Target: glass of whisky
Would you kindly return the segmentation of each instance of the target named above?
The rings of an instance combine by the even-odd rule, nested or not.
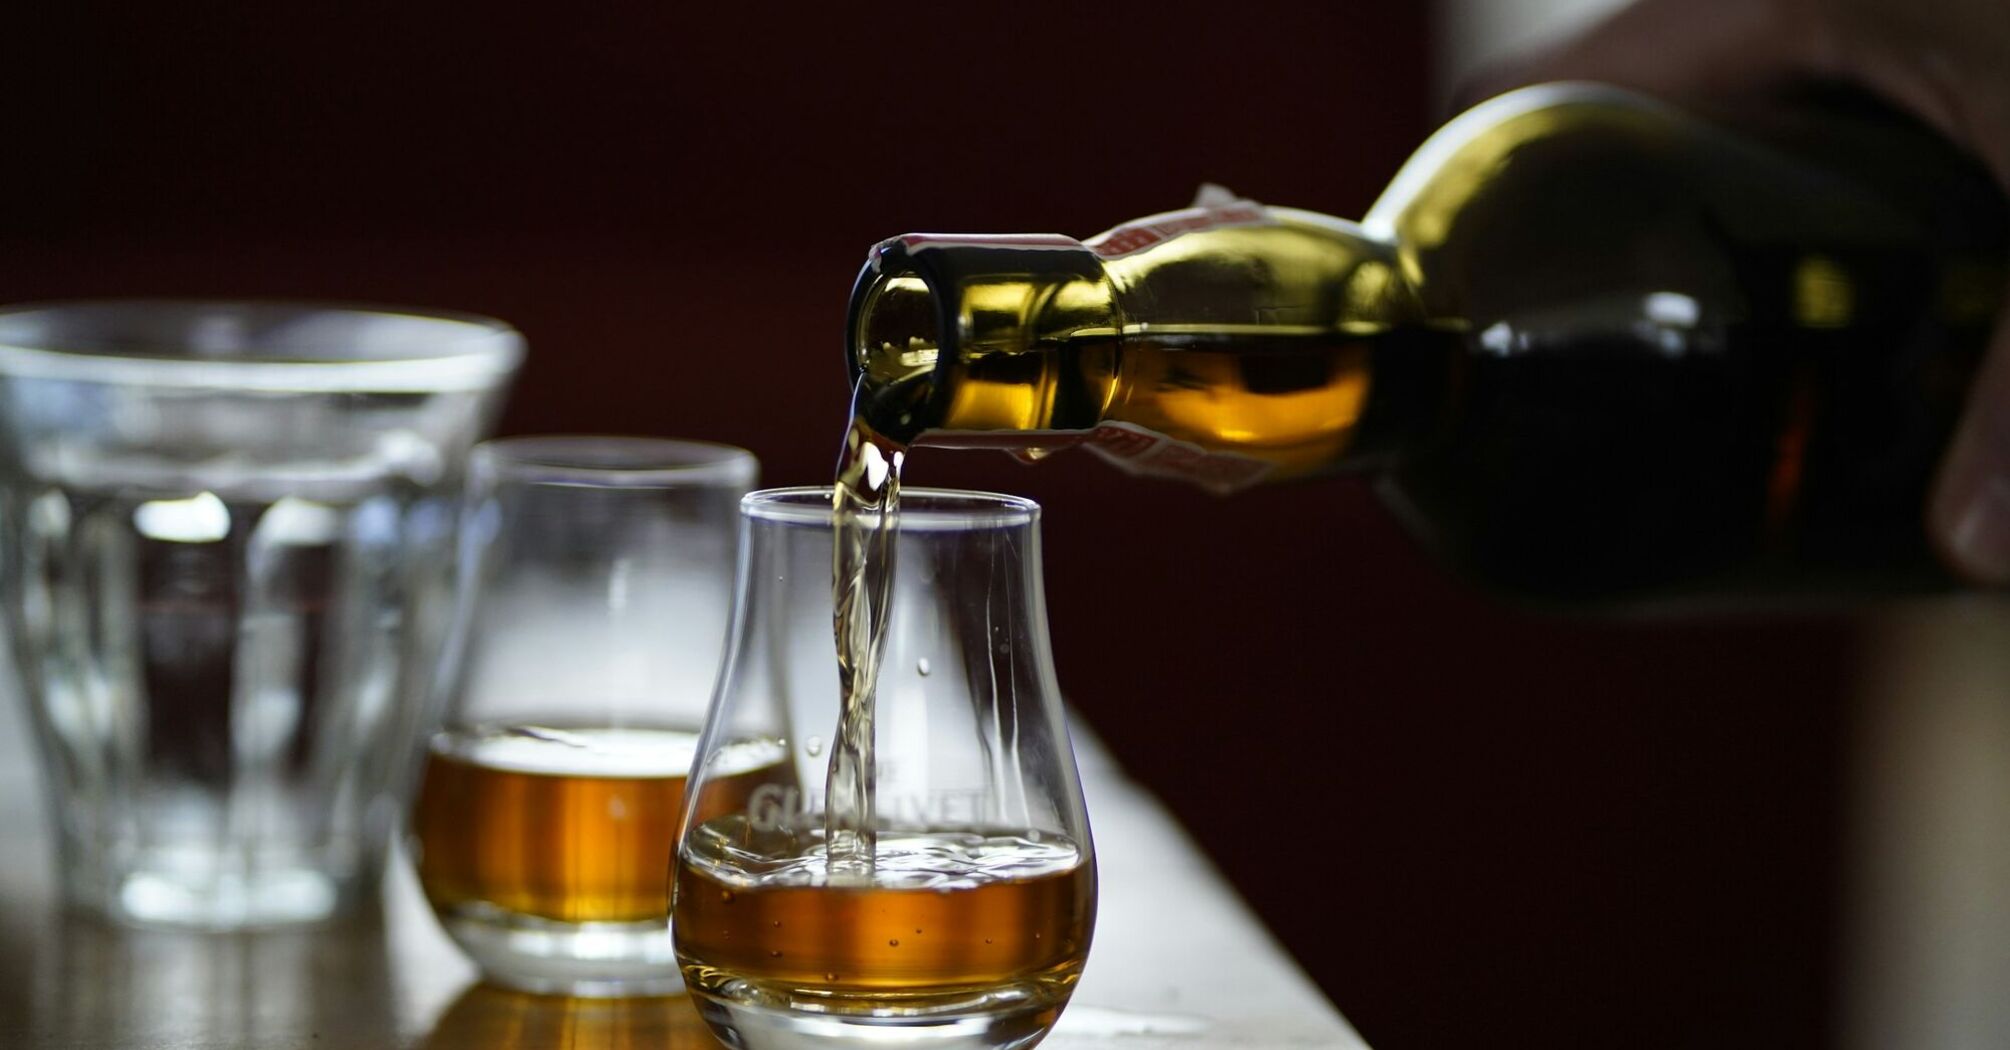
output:
[[[727,1045],[752,1049],[822,1046],[1026,1047],[1055,1023],[1082,970],[1093,929],[1096,889],[1093,848],[1047,638],[1035,503],[992,494],[922,489],[903,494],[895,516],[861,518],[834,511],[831,488],[753,492],[742,504],[742,555],[727,656],[691,776],[673,878],[672,930],[685,983],[705,1020]],[[844,572],[833,587],[833,552],[846,529],[865,531],[866,576],[887,581],[864,610],[844,601]],[[778,755],[779,766],[758,766],[748,756]],[[750,790],[746,769],[765,770]],[[863,684],[841,688],[860,667]]]
[[[422,887],[445,929],[494,983],[539,993],[590,996],[663,994],[680,985],[667,925],[669,863],[689,770],[722,652],[736,550],[735,509],[758,473],[752,454],[724,445],[642,438],[536,437],[487,441],[471,457],[454,626],[441,670],[442,728],[430,739],[408,838]],[[744,753],[743,779],[756,780],[781,759],[779,750]]]

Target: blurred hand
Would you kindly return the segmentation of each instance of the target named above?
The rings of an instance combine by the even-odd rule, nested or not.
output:
[[[1549,80],[1590,80],[1614,83],[1675,101],[1736,98],[1775,83],[1812,78],[1852,80],[1914,114],[1978,157],[2006,190],[2010,190],[2010,4],[2003,0],[1639,0],[1581,35],[1477,78],[1463,95],[1470,102],[1520,84]],[[1953,443],[1944,459],[1927,512],[1930,533],[1952,567],[1981,583],[2010,583],[2010,314],[2000,321]]]

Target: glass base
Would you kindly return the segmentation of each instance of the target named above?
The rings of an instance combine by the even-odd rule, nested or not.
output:
[[[142,924],[187,926],[214,929],[246,929],[317,923],[335,915],[345,894],[335,879],[322,872],[297,870],[264,872],[253,878],[225,878],[194,886],[168,875],[150,872],[136,873],[125,878],[117,893],[117,917]]]
[[[931,1000],[789,994],[711,971],[690,978],[691,999],[717,1039],[736,1050],[875,1050],[894,1046],[932,1050],[1021,1050],[1036,1045],[1053,1028],[1067,1000],[1048,984],[1010,985],[979,993],[960,993]]]
[[[128,925],[189,928],[216,931],[254,930],[316,924],[349,912],[374,884],[373,878],[352,871],[332,872],[302,863],[298,858],[256,858],[250,863],[232,864],[205,851],[162,851],[154,851],[120,866],[76,858],[76,850],[64,855],[68,899],[75,905]]]
[[[444,928],[493,984],[537,994],[599,998],[671,995],[683,989],[667,920],[624,923],[602,922],[568,923],[510,912],[482,903],[457,904],[439,915]]]

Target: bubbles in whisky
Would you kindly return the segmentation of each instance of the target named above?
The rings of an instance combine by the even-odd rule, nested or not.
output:
[[[669,864],[698,735],[680,730],[517,726],[440,734],[431,747],[411,826],[419,876],[429,900],[445,914],[462,907],[487,908],[563,922],[636,922],[662,919],[667,911]],[[779,744],[746,741],[723,748],[707,802],[722,812],[740,810],[761,785],[779,777],[784,754]]]
[[[1029,836],[968,829],[880,835],[871,880],[828,873],[824,848],[811,835],[807,847],[749,871],[734,846],[760,834],[741,817],[725,817],[694,828],[683,849],[675,890],[674,917],[688,985],[701,991],[723,991],[727,982],[742,982],[766,994],[841,997],[850,1009],[877,1000],[890,1007],[922,1007],[962,995],[1013,994],[1056,1003],[1064,1001],[1085,959],[1093,926],[1094,871],[1073,843],[1053,835]]]

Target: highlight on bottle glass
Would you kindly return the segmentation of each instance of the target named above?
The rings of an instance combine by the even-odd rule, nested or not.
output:
[[[99,300],[23,306],[0,311],[0,581],[14,666],[37,732],[64,894],[74,906],[124,922],[232,929],[324,921],[371,897],[400,810],[404,766],[420,722],[449,603],[454,511],[468,450],[486,428],[522,355],[522,338],[505,323],[475,316],[272,302]]]
[[[704,1019],[728,1045],[747,1048],[836,1046],[1025,1047],[1041,1039],[1057,1019],[1082,971],[1093,927],[1096,887],[1093,848],[1047,639],[1035,503],[983,493],[920,489],[902,495],[898,521],[848,517],[848,527],[891,530],[892,581],[870,631],[839,631],[849,661],[877,662],[876,678],[842,705],[834,630],[832,489],[796,488],[755,492],[742,503],[742,553],[727,657],[691,778],[674,873],[672,929],[686,984]]]
[[[421,884],[444,928],[494,982],[541,993],[595,996],[665,993],[679,987],[667,922],[669,862],[689,769],[722,654],[735,558],[737,505],[758,474],[752,454],[724,445],[644,438],[536,437],[487,441],[472,455],[454,631],[441,667],[444,725],[429,741],[408,837]]]

